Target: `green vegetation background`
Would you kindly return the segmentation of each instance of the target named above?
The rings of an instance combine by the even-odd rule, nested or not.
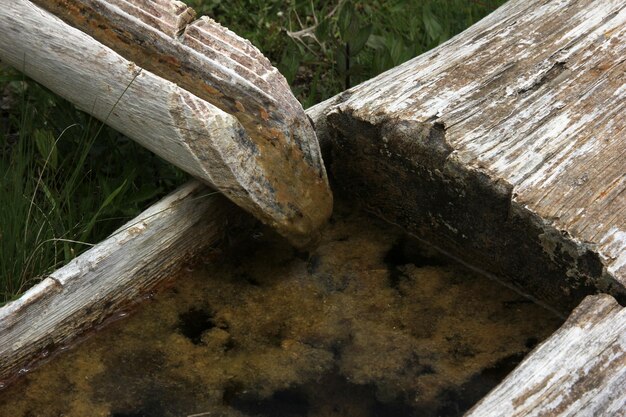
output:
[[[16,71],[0,65],[0,305],[16,297],[26,289],[94,244],[186,179],[186,175],[115,131],[77,110],[72,105]],[[363,1],[279,0],[185,0],[201,15],[208,15],[255,44],[280,70],[305,108],[334,95],[434,47],[477,21],[500,5],[505,0],[384,0]]]

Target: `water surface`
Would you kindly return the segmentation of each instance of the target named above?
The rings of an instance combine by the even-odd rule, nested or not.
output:
[[[0,415],[17,417],[78,416],[138,417],[205,416],[366,417],[373,416],[459,416],[492,388],[540,341],[556,330],[562,320],[516,293],[445,258],[383,222],[341,207],[323,234],[320,246],[311,252],[299,252],[267,230],[259,229],[219,250],[211,250],[195,268],[180,275],[175,286],[153,297],[134,315],[107,328],[33,372],[0,393]]]

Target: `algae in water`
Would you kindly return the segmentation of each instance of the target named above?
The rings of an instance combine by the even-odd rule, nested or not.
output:
[[[323,234],[318,249],[301,254],[267,229],[207,258],[207,262],[179,277],[176,286],[157,295],[132,317],[105,330],[0,393],[1,416],[108,416],[112,417],[221,416],[362,416],[459,416],[500,381],[538,341],[553,333],[562,320],[513,292],[446,259],[388,225],[362,214],[340,208]]]

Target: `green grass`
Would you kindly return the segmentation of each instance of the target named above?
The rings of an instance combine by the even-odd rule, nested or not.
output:
[[[26,289],[94,244],[184,180],[184,174],[113,130],[103,125],[15,71],[0,67],[0,98],[4,103],[0,111],[0,304],[15,298]],[[307,107],[340,92],[434,47],[478,20],[504,2],[500,0],[396,0],[358,1],[347,0],[331,2],[316,0],[185,0],[200,14],[207,14],[254,43],[284,74],[298,99]]]
[[[390,0],[364,1],[342,0],[338,1],[310,0],[183,0],[201,15],[208,15],[255,44],[278,68],[290,84],[296,96],[306,108],[397,65],[434,47],[460,32],[503,4],[505,0]]]
[[[1,114],[0,140],[0,303],[11,300],[48,273],[64,264],[108,235],[123,222],[131,218],[166,192],[184,180],[184,174],[113,130],[87,115],[32,81],[28,81],[14,71],[0,69],[0,81],[4,95],[12,104]]]

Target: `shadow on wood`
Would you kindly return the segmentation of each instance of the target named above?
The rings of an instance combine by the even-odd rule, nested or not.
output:
[[[626,144],[626,77],[626,6],[619,0],[546,2],[512,0],[477,24],[437,48],[352,89],[309,110],[339,188],[364,204],[369,210],[421,237],[458,259],[507,281],[566,313],[587,295],[603,290],[626,302],[626,184],[624,148]]]

